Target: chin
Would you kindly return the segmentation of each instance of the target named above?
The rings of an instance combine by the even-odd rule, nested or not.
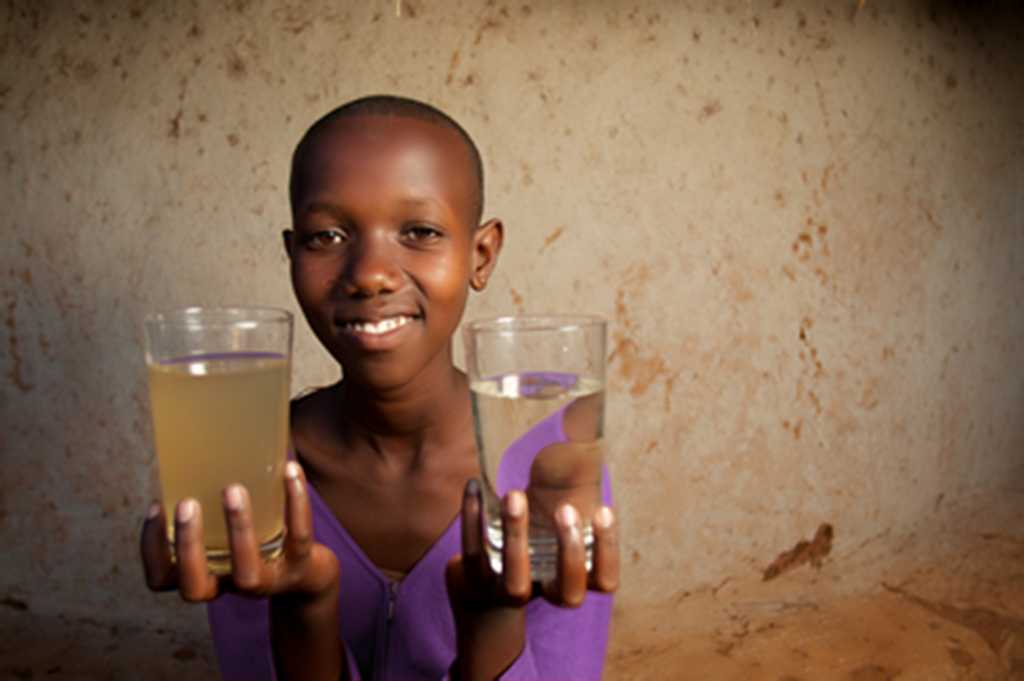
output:
[[[393,359],[389,361],[385,357],[378,360],[364,358],[360,360],[358,369],[346,370],[344,361],[340,360],[343,378],[347,379],[358,386],[366,388],[374,392],[388,392],[399,389],[407,385],[414,379],[416,372],[412,371],[407,367],[397,366]]]

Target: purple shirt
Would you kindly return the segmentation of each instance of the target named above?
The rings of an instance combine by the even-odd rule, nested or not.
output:
[[[461,524],[458,516],[400,583],[394,582],[381,573],[343,527],[314,489],[309,486],[315,538],[337,554],[341,571],[339,610],[340,627],[353,677],[369,681],[442,681],[455,658],[455,626],[444,583],[447,561],[461,550]],[[563,609],[536,598],[528,604],[526,614],[526,642],[522,653],[501,678],[506,681],[598,681],[605,655],[612,604],[612,596],[589,592],[581,608]],[[269,634],[269,605],[267,599],[250,599],[227,593],[208,606],[209,621],[223,681],[267,681],[275,679]],[[536,453],[549,444],[566,441],[561,410],[541,422],[511,448],[504,459],[520,462],[526,472]],[[604,503],[611,504],[610,484],[606,473],[601,484]]]

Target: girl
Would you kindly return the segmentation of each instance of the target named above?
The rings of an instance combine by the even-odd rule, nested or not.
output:
[[[281,558],[262,562],[251,528],[249,498],[241,485],[228,486],[222,495],[232,554],[232,575],[217,579],[206,568],[199,503],[187,498],[175,508],[175,562],[172,558],[160,504],[153,504],[143,529],[142,554],[148,586],[156,590],[178,590],[186,601],[205,602],[224,679],[303,679],[543,679],[599,679],[619,567],[612,510],[602,505],[592,519],[595,537],[593,569],[587,574],[578,513],[568,504],[555,511],[559,548],[557,577],[536,587],[531,580],[527,548],[528,502],[520,490],[503,498],[504,570],[494,575],[483,553],[479,475],[467,378],[452,363],[452,341],[470,290],[483,290],[493,270],[504,238],[500,220],[481,222],[483,182],[478,150],[460,126],[440,111],[413,100],[381,96],[357,100],[331,112],[311,127],[294,152],[290,188],[293,228],[284,234],[295,295],[315,335],[342,367],[343,380],[292,403],[291,423],[295,460],[286,465],[286,540]],[[571,407],[540,424],[529,433],[539,447],[571,439],[574,416]]]

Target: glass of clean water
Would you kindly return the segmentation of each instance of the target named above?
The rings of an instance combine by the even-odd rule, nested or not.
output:
[[[230,554],[221,498],[222,489],[235,482],[244,485],[250,494],[254,528],[263,556],[268,559],[280,554],[284,531],[284,498],[283,475],[288,447],[290,376],[293,318],[288,311],[270,308],[189,308],[147,315],[144,325],[152,420],[168,534],[173,544],[175,507],[182,498],[193,497],[201,504],[208,564],[214,574],[230,573]]]
[[[588,571],[591,567],[593,536],[590,520],[601,502],[604,464],[603,437],[605,377],[606,321],[593,316],[522,316],[473,321],[464,328],[466,363],[470,381],[476,438],[482,474],[486,533],[485,545],[492,568],[500,573],[502,546],[500,499],[512,489],[525,490],[528,499],[531,568],[534,580],[545,580],[555,576],[557,552],[554,513],[564,503],[571,503],[580,513]]]

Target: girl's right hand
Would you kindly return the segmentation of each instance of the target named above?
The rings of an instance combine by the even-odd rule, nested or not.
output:
[[[260,555],[257,538],[254,534],[249,494],[242,485],[231,485],[223,491],[223,511],[227,521],[232,574],[219,577],[212,574],[207,565],[203,532],[203,510],[195,499],[183,499],[175,509],[175,531],[174,554],[178,559],[173,561],[162,504],[154,503],[143,526],[141,541],[141,552],[147,585],[154,591],[177,590],[184,600],[190,602],[207,602],[227,591],[255,597],[280,596],[295,596],[297,600],[315,599],[337,593],[339,576],[338,560],[332,551],[313,539],[312,516],[303,471],[297,462],[289,461],[285,470],[286,503],[283,554],[277,559],[266,561]]]

